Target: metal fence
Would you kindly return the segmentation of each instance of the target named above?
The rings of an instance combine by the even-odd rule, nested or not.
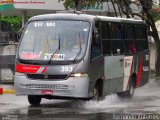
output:
[[[13,55],[7,54],[9,55],[3,55],[2,53],[2,49],[8,46],[9,45],[15,45],[14,47],[16,48],[18,41],[18,33],[16,32],[10,32],[6,31],[8,32],[2,32],[1,30],[0,35],[0,82],[1,84],[3,80],[1,79],[2,77],[2,70],[8,68],[10,68],[14,76],[15,68],[15,55],[11,54]]]
[[[4,45],[15,44],[17,41],[18,43],[18,33],[16,32],[10,31],[12,32],[8,31],[6,32],[0,32],[0,45]]]

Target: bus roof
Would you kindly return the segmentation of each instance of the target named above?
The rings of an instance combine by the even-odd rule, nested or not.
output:
[[[66,19],[73,20],[71,19],[76,20],[84,20],[88,19],[86,20],[91,20],[95,18],[95,16],[91,15],[83,14],[79,14],[65,13],[55,13],[57,14],[53,13],[55,14],[47,14],[35,16],[30,19],[31,20],[45,20],[49,19],[47,20],[56,19],[63,19],[68,20]]]
[[[32,17],[29,21],[44,20],[50,20],[57,19],[72,20],[85,20],[92,21],[98,19],[102,21],[117,22],[135,23],[144,24],[144,21],[135,19],[133,18],[125,18],[111,17],[103,16],[91,15],[85,14],[73,13],[75,14],[71,13],[55,13],[57,14],[53,13],[55,14],[48,14],[40,15]]]
[[[100,16],[96,16],[99,18],[103,21],[107,21],[116,22],[121,22],[126,23],[124,22],[129,23],[140,23],[144,24],[144,21],[135,19],[136,18],[122,18],[114,17]]]

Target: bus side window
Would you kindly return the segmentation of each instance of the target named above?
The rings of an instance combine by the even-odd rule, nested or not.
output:
[[[122,39],[123,33],[122,29],[122,25],[120,24],[114,23],[110,25],[111,35],[111,39],[116,40],[118,40]]]
[[[102,35],[102,39],[103,53],[105,55],[111,55],[112,51],[111,50],[111,43],[110,36],[109,23],[107,22],[102,22],[101,28],[102,32],[101,31]]]
[[[128,53],[136,53],[137,51],[135,43],[135,40],[130,40],[125,42],[127,42],[127,46],[128,48],[127,47]]]
[[[128,25],[124,24],[123,28],[124,30],[124,34],[125,46],[125,50],[127,54],[132,54],[137,52],[137,50],[135,42],[135,32],[134,25],[129,24],[131,25],[126,24]]]
[[[100,34],[100,30],[101,29],[97,28],[96,29],[97,25],[94,30],[93,29],[92,37],[91,50],[91,60],[101,55],[101,41]]]
[[[114,40],[111,42],[112,46],[112,53],[116,55],[124,54],[125,52],[124,41],[122,40]]]
[[[102,41],[103,49],[103,54],[106,55],[111,55],[112,54],[111,41],[112,40],[104,40]]]
[[[112,52],[114,55],[118,55],[126,53],[125,52],[124,41],[122,37],[123,36],[123,32],[122,25],[120,24],[115,23],[111,23],[110,28],[111,34],[111,38]]]
[[[146,34],[146,28],[144,27],[137,27],[136,30],[136,46],[138,50],[138,52],[144,52],[148,47],[148,38],[146,37],[147,35],[146,36],[147,32]]]

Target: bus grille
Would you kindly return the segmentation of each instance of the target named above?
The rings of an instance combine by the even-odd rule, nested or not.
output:
[[[36,74],[27,74],[27,77],[31,79],[51,79],[49,80],[54,79],[67,79],[67,76],[69,75],[50,75]]]
[[[75,88],[75,86],[74,85],[70,85],[56,84],[52,85],[42,84],[22,84],[20,85],[24,88],[31,89],[47,89],[60,90],[70,90]]]

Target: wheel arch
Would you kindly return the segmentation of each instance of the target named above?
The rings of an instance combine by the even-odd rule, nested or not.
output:
[[[101,78],[98,78],[95,83],[94,86],[94,87],[98,87],[100,89],[99,93],[100,92],[99,94],[102,98],[103,94],[103,81],[105,81]]]
[[[133,74],[132,72],[131,79],[133,83],[135,88],[136,88],[136,86],[137,74],[134,72]]]

